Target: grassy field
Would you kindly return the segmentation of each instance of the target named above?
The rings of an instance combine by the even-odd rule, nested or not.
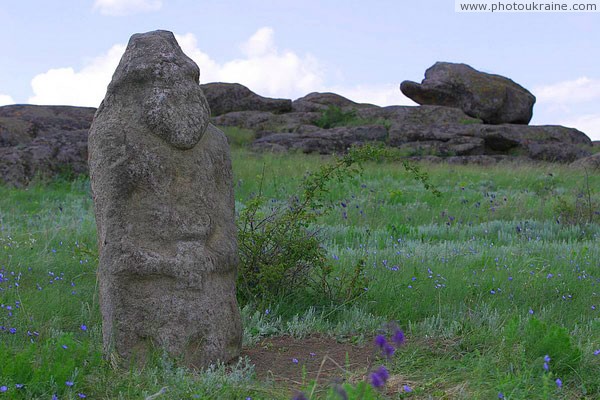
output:
[[[405,332],[406,342],[390,360],[383,360],[391,375],[412,390],[373,391],[383,398],[446,399],[600,399],[600,173],[590,174],[555,165],[501,165],[492,167],[421,165],[441,194],[438,198],[407,173],[398,162],[367,163],[363,175],[333,185],[326,198],[326,212],[317,225],[331,265],[339,275],[351,274],[358,259],[364,259],[367,283],[361,295],[341,305],[274,299],[271,304],[242,304],[247,347],[266,335],[292,334],[301,337],[317,331],[344,340],[371,343],[376,332],[387,322],[396,321]],[[160,353],[143,371],[122,371],[101,357],[101,329],[96,282],[97,255],[95,227],[87,179],[34,184],[27,189],[0,188],[0,399],[143,399],[168,386],[168,392],[156,398],[183,399],[290,399],[294,394],[282,387],[255,379],[251,363],[243,360],[231,369],[221,366],[202,372],[180,369]],[[263,194],[277,202],[293,195],[306,172],[329,161],[327,157],[300,155],[256,155],[236,147],[233,152],[237,208],[243,207],[262,183]],[[318,390],[313,398],[337,398]]]

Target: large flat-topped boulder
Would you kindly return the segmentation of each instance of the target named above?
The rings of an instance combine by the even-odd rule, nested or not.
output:
[[[288,112],[292,110],[292,102],[288,99],[277,99],[260,96],[241,84],[235,83],[210,83],[200,85],[208,101],[213,116],[216,116],[231,112],[242,111],[266,111],[276,113]]]
[[[489,124],[511,123],[516,124],[528,124],[532,117],[533,108],[536,98],[529,91],[508,78],[498,75],[490,74],[478,71],[468,65],[443,62],[438,62],[425,71],[425,78],[420,84],[412,81],[403,81],[400,87],[403,94],[422,105],[438,105],[459,108],[472,117],[478,118]]]
[[[239,355],[241,344],[241,324],[235,290],[236,271],[238,259],[234,213],[233,180],[228,146],[224,134],[209,123],[208,104],[198,83],[199,70],[195,63],[183,53],[171,32],[156,31],[132,36],[94,119],[89,135],[89,166],[98,232],[100,305],[103,321],[104,350],[130,362],[143,363],[155,346],[189,366],[205,367],[218,361],[226,362]]]

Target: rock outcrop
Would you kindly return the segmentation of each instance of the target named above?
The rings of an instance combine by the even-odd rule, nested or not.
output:
[[[257,150],[278,152],[291,150],[306,153],[317,153],[322,154],[343,153],[353,145],[358,145],[371,142],[385,142],[387,135],[387,129],[383,126],[372,126],[342,127],[325,130],[314,127],[303,125],[295,133],[280,133],[268,134],[254,141],[252,147]]]
[[[337,107],[343,110],[356,109],[375,107],[374,105],[357,103],[337,94],[327,92],[325,93],[313,92],[292,102],[292,108],[294,112],[320,112],[325,110],[330,107]]]
[[[198,84],[199,68],[181,50],[171,32],[157,31],[132,36],[95,117],[89,133],[89,156],[90,174],[98,232],[100,308],[102,313],[104,346],[107,353],[115,353],[129,362],[144,363],[153,347],[157,347],[189,366],[205,367],[220,360],[225,362],[237,356],[241,348],[241,322],[235,294],[236,267],[238,263],[232,175],[228,146],[224,134],[209,123],[209,107]]]
[[[0,107],[0,181],[19,187],[25,186],[34,178],[51,178],[61,174],[68,176],[87,173],[87,133],[95,112],[94,108],[54,106],[12,105]]]
[[[516,124],[528,124],[532,117],[533,107],[536,98],[526,89],[509,79],[502,76],[480,72],[465,64],[458,64],[443,62],[438,62],[425,71],[425,78],[420,84],[412,81],[403,81],[400,87],[403,94],[422,105],[438,105],[458,108],[464,111],[467,115],[481,119],[484,123],[493,124],[511,123]]]
[[[569,162],[592,155],[592,143],[586,135],[575,129],[558,126],[527,126],[535,99],[532,94],[509,79],[479,72],[464,64],[437,63],[427,71],[422,85],[406,81],[402,83],[402,90],[424,105],[379,107],[371,104],[361,104],[334,93],[312,93],[295,100],[265,98],[238,84],[212,83],[201,85],[212,112],[211,122],[216,126],[245,128],[254,131],[256,140],[251,147],[261,151],[294,151],[323,153],[342,152],[354,144],[376,142],[399,148],[408,156],[432,159],[443,156],[448,162],[481,161],[488,163],[508,157],[550,161]],[[0,180],[18,186],[26,185],[35,175],[53,177],[61,173],[77,174],[87,172],[85,137],[94,110],[89,108],[46,106],[0,106]],[[339,113],[352,115],[349,126],[333,123],[334,129],[323,129],[323,118],[331,107]],[[157,125],[163,124],[158,116],[153,119]]]
[[[216,116],[231,112],[242,111],[266,111],[276,113],[288,112],[292,110],[292,102],[288,99],[276,99],[260,96],[241,84],[235,83],[210,83],[200,85],[210,105],[212,115]]]
[[[587,157],[581,158],[571,163],[571,166],[575,168],[588,170],[589,171],[600,171],[600,153],[596,153]]]
[[[324,130],[304,122],[296,125],[295,129],[285,124],[277,124],[263,116],[264,120],[251,128],[257,130],[258,139],[252,144],[254,149],[279,151],[288,150],[323,153],[340,152],[354,144],[377,142],[401,149],[408,156],[438,156],[445,157],[458,156],[507,155],[535,160],[557,162],[570,162],[590,154],[591,141],[585,134],[575,129],[558,126],[529,126],[514,124],[491,125],[483,124],[481,120],[470,117],[457,108],[438,106],[391,106],[387,107],[372,107],[356,110],[356,116],[365,125],[350,127],[342,127]],[[276,117],[282,121],[286,113]],[[226,114],[218,118],[227,118]]]

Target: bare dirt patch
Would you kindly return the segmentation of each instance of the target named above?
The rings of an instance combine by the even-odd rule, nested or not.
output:
[[[329,337],[317,335],[313,335],[302,339],[298,339],[288,336],[267,338],[252,347],[243,349],[242,356],[247,356],[255,366],[255,372],[258,380],[270,381],[287,386],[292,389],[298,389],[316,379],[320,387],[333,383],[340,383],[353,376],[364,375],[375,360],[374,347],[368,344],[361,346],[345,342],[341,342]]]

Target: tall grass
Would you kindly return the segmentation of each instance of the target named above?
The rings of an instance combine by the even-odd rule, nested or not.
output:
[[[406,330],[407,344],[390,365],[390,371],[411,381],[414,391],[401,397],[491,399],[502,393],[507,399],[564,398],[600,398],[600,333],[600,229],[598,209],[600,174],[585,174],[558,165],[500,165],[490,167],[423,165],[442,195],[436,198],[394,162],[369,163],[362,175],[333,187],[326,200],[331,211],[317,222],[331,264],[338,273],[351,272],[358,258],[366,258],[369,284],[363,295],[347,304],[309,306],[301,302],[286,303],[274,298],[268,318],[251,304],[244,305],[245,342],[248,346],[262,336],[286,333],[301,337],[312,332],[368,338],[385,321],[396,320]],[[88,180],[33,185],[24,190],[0,186],[0,387],[6,386],[5,398],[18,399],[77,399],[80,393],[95,399],[141,399],[169,387],[163,398],[290,398],[288,391],[255,381],[250,365],[241,363],[228,374],[222,366],[202,373],[180,369],[160,353],[143,371],[120,371],[102,358],[96,278],[97,257],[95,228]],[[300,155],[259,155],[235,148],[233,156],[237,206],[242,207],[262,182],[262,193],[276,201],[287,200],[307,172],[328,161],[327,157]],[[552,359],[548,372],[542,367],[546,354]],[[591,197],[584,196],[584,188],[591,188]],[[561,378],[562,388],[557,387],[555,379]]]

